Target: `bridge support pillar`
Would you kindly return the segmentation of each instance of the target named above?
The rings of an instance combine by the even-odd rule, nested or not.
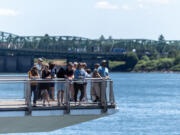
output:
[[[0,72],[6,72],[10,73],[23,72],[23,73],[28,71],[33,65],[33,57],[31,56],[0,56],[0,63],[1,67],[0,68]]]

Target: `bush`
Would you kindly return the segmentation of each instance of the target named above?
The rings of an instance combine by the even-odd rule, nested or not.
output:
[[[180,71],[180,64],[174,66],[170,69],[173,71]]]
[[[142,60],[140,60],[136,65],[134,69],[134,71],[157,71],[168,70],[173,67],[174,63],[174,59],[166,58],[160,58],[162,59],[153,60],[149,60],[145,59],[148,61]]]
[[[140,60],[136,65],[134,68],[134,71],[144,71],[146,66],[147,62],[143,60]]]
[[[158,61],[158,65],[157,69],[160,70],[166,70],[171,68],[174,64],[174,60],[169,58],[162,58],[164,59],[159,59]]]
[[[157,69],[158,61],[156,60],[151,60],[153,61],[148,61],[145,68],[146,71],[156,71]]]
[[[180,56],[179,54],[176,58],[175,56],[174,64],[176,65],[180,64]]]
[[[137,64],[139,59],[138,58],[136,54],[137,53],[129,52],[131,53],[127,53],[126,56],[126,62],[125,67],[126,65],[127,70],[132,70],[136,64]]]
[[[109,61],[109,68],[112,69],[120,66],[125,64],[125,62],[123,61]]]
[[[148,56],[144,55],[146,56],[142,56],[141,60],[148,61],[150,60]]]

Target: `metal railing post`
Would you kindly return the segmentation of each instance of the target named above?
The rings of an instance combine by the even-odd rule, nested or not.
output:
[[[69,85],[69,81],[66,81],[65,86],[65,108],[66,106],[65,114],[70,114],[70,97],[69,92],[70,94]]]
[[[24,82],[24,94],[25,102],[26,106],[28,101],[27,100],[27,94],[28,96],[27,91],[27,84],[28,83]]]
[[[110,87],[109,98],[111,105],[114,105],[115,101],[113,87],[113,81],[111,79],[110,81],[109,84],[110,82]]]
[[[99,101],[101,101],[102,111],[103,113],[107,112],[107,104],[106,91],[107,84],[106,80],[102,80],[100,87],[100,92],[101,98],[100,96],[101,100]]]
[[[31,115],[32,111],[31,98],[31,92],[30,81],[28,80],[24,83],[26,83],[26,100],[27,110],[26,115]]]

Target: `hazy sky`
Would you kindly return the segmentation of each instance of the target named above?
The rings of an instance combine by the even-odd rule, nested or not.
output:
[[[180,39],[180,0],[0,0],[0,31],[4,31],[20,35],[44,35],[46,32],[50,35],[62,35],[79,36],[91,38],[99,38],[102,33],[106,37],[111,36],[114,38],[141,38],[156,39],[162,32],[166,39]]]

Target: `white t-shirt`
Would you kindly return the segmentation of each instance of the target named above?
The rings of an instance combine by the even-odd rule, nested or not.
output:
[[[42,66],[40,64],[36,64],[36,66],[38,70],[39,75],[41,76],[41,72]]]

